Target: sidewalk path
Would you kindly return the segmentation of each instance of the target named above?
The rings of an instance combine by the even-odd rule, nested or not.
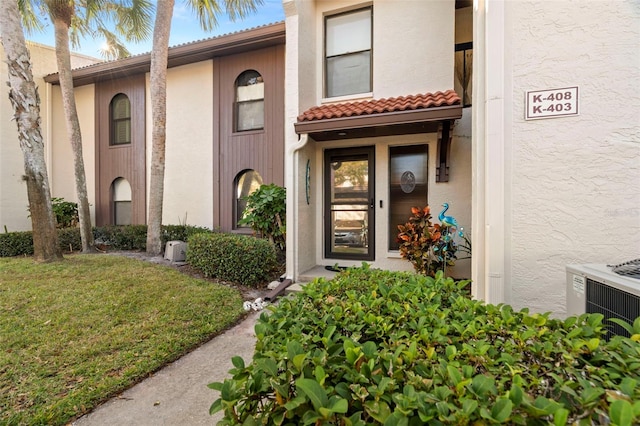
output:
[[[218,392],[207,388],[208,383],[224,380],[229,377],[228,372],[232,367],[231,358],[236,355],[241,356],[247,364],[252,360],[255,344],[254,325],[261,312],[251,312],[243,321],[192,352],[174,362],[147,379],[103,404],[90,413],[73,422],[73,426],[146,425],[212,425],[222,418],[222,411],[211,417],[208,412],[210,406],[218,397]]]

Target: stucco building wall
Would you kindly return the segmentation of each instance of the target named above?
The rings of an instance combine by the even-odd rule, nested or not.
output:
[[[8,98],[8,86],[3,84],[0,99],[0,226],[2,231],[22,231],[31,229],[31,222],[27,211],[28,203],[26,187],[21,179],[24,172],[24,162],[17,135],[17,128],[13,116],[13,110]],[[57,71],[57,67],[54,48],[27,41],[27,46],[30,52],[33,74],[40,98],[41,127],[45,145],[45,151],[48,173],[53,197],[63,197],[71,201],[76,201],[75,190],[70,193],[66,190],[66,184],[55,180],[52,173],[54,167],[53,144],[57,143],[52,137],[51,128],[55,106],[51,104],[55,96],[52,92],[51,87],[44,82],[43,77]],[[73,53],[71,58],[72,68],[85,66],[97,62],[97,59]],[[4,82],[8,81],[7,68],[4,61],[0,67],[0,81]],[[5,52],[0,44],[0,58],[5,58]],[[62,142],[69,143],[64,135]],[[56,169],[65,165],[56,165]]]
[[[65,118],[60,88],[56,86],[50,86],[51,98],[51,125],[48,130],[51,138],[51,160],[48,164],[52,192],[52,196],[63,198],[67,201],[77,202],[72,148],[67,135]],[[90,208],[92,223],[95,222],[95,122],[94,108],[95,98],[95,85],[79,86],[74,89],[77,110],[81,129],[83,156],[88,200],[90,204]]]
[[[485,100],[479,111],[479,121],[486,128],[474,129],[477,151],[474,209],[477,218],[484,216],[485,236],[479,242],[485,249],[484,267],[475,277],[488,291],[490,302],[508,301],[517,308],[529,307],[534,311],[550,311],[558,316],[565,313],[565,265],[573,263],[594,263],[609,264],[637,258],[640,251],[640,136],[638,124],[640,115],[640,61],[637,54],[640,47],[640,10],[634,1],[616,2],[616,8],[604,2],[498,2],[480,1],[475,21],[485,26],[485,33],[476,38],[475,59],[485,60],[485,74],[479,66],[474,81],[474,99],[477,92]],[[573,86],[579,87],[579,116],[525,121],[526,91],[553,89]],[[504,276],[504,287],[498,284]]]
[[[512,214],[513,228],[511,234],[513,253],[511,261],[513,302],[518,307],[531,306],[537,310],[561,313],[565,310],[565,265],[572,263],[616,263],[638,257],[640,250],[640,91],[638,84],[640,77],[640,10],[635,2],[616,2],[615,7],[602,2],[521,2],[516,5],[507,3],[508,39],[512,40],[513,92]],[[580,115],[576,117],[524,121],[524,91],[578,86]]]
[[[307,136],[295,134],[292,124],[297,121],[297,116],[310,107],[328,103],[387,98],[448,90],[454,88],[454,64],[455,12],[454,3],[449,1],[416,2],[407,0],[362,2],[350,0],[322,1],[284,0],[287,28],[287,64],[285,110],[285,132],[287,143],[287,191],[296,196],[288,199],[288,276],[295,278],[316,265],[359,265],[362,261],[325,258],[324,237],[326,233],[323,210],[323,171],[324,153],[327,149],[370,146],[375,146],[375,260],[367,262],[374,267],[409,271],[413,267],[395,251],[389,251],[389,147],[394,146],[428,144],[428,201],[436,218],[444,201],[453,206],[450,211],[467,230],[471,225],[471,191],[470,110],[466,110],[462,119],[456,121],[450,159],[450,180],[446,183],[436,183],[437,133],[372,137],[318,142]],[[373,9],[372,68],[372,92],[335,98],[324,98],[324,21],[326,16],[369,6]],[[307,160],[311,168],[311,202],[306,203],[304,187]],[[470,277],[470,261],[463,261],[454,273],[459,276]]]
[[[165,187],[163,213],[163,224],[175,224],[184,223],[213,228],[213,158],[213,128],[211,124],[213,119],[213,64],[211,60],[169,69],[167,75],[167,121]],[[147,84],[147,145],[147,170],[151,169],[152,123],[150,95]]]

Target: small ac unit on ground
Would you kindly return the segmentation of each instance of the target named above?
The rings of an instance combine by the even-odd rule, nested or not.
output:
[[[173,262],[184,262],[186,259],[187,243],[180,241],[170,241],[166,243],[164,258]]]
[[[604,315],[605,322],[612,335],[623,335],[628,336],[627,332],[620,326],[605,319],[618,318],[630,324],[640,315],[640,279],[630,277],[613,272],[610,266],[599,264],[585,264],[581,265],[567,265],[566,269],[567,275],[567,315],[579,315],[585,313],[600,313]]]

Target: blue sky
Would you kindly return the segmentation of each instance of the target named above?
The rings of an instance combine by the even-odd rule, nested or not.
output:
[[[206,32],[201,29],[197,20],[182,0],[176,0],[170,38],[170,46],[177,45],[259,26],[285,20],[282,5],[282,0],[263,0],[263,4],[258,7],[258,12],[232,23],[225,15],[218,18],[218,27],[210,32]],[[86,55],[100,58],[99,48],[105,40],[89,39],[81,40],[81,48],[73,50]],[[27,35],[27,39],[43,44],[52,46],[55,44],[52,25],[48,24],[46,32]],[[137,44],[132,43],[127,46],[132,55],[149,52],[152,45],[151,37],[148,41]]]

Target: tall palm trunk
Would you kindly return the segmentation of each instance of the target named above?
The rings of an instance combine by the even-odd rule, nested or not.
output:
[[[165,167],[166,123],[166,82],[169,38],[171,22],[174,4],[174,0],[159,0],[157,5],[152,48],[150,70],[150,90],[153,128],[152,133],[152,155],[150,177],[148,224],[146,250],[148,254],[157,255],[162,252],[161,232]]]
[[[82,249],[86,253],[95,251],[86,183],[86,179],[82,149],[82,139],[79,120],[76,107],[71,69],[69,38],[69,30],[74,7],[67,2],[67,7],[59,6],[51,13],[55,31],[56,56],[68,137],[71,143],[73,155],[76,192],[78,199],[78,211]]]
[[[21,149],[23,153],[25,174],[23,178],[26,183],[33,232],[34,260],[41,262],[48,262],[62,260],[62,254],[58,242],[55,218],[53,214],[49,184],[45,160],[44,145],[40,127],[40,101],[36,86],[33,80],[29,51],[27,49],[20,20],[17,2],[1,0],[0,5],[0,34],[6,55],[9,72],[10,100],[13,107]]]

